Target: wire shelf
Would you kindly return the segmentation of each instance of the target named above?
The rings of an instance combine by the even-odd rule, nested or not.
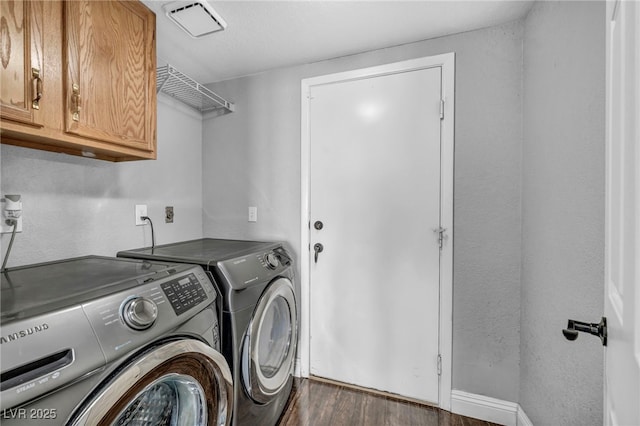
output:
[[[179,71],[171,65],[168,64],[157,68],[157,93],[161,92],[173,97],[182,102],[201,112],[206,112],[218,110],[222,113],[234,112],[234,104],[228,101]]]

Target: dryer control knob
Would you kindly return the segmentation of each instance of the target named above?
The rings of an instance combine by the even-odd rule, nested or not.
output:
[[[123,307],[122,314],[123,319],[126,325],[135,330],[143,330],[152,326],[156,319],[158,314],[157,310],[157,306],[153,301],[143,297],[135,297],[126,302]]]
[[[278,259],[274,253],[269,253],[264,256],[265,265],[270,269],[274,269],[278,267],[279,263]]]

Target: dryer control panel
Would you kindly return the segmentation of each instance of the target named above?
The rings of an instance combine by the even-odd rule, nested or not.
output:
[[[239,291],[257,285],[267,283],[284,273],[291,265],[292,261],[290,255],[281,245],[275,245],[270,249],[219,262],[217,266],[233,290]]]

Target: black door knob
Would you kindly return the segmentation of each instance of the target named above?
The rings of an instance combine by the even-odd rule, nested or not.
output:
[[[600,337],[603,346],[607,346],[607,322],[606,317],[602,317],[600,323],[588,323],[569,319],[567,329],[563,329],[562,332],[566,339],[573,341],[577,339],[579,332],[585,332]]]

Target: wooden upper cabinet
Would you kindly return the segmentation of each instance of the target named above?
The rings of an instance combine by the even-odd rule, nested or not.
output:
[[[0,133],[1,143],[116,161],[156,158],[156,61],[155,14],[138,0],[0,0],[2,46]]]
[[[139,2],[125,1],[83,1],[66,1],[64,33],[66,55],[64,59],[66,96],[65,121],[66,131],[81,136],[150,151],[154,147],[156,127],[156,98],[155,15]]]
[[[1,62],[0,83],[0,116],[4,119],[8,119],[34,125],[41,125],[41,116],[38,111],[43,89],[42,47],[43,43],[42,20],[42,4],[38,2],[32,2],[24,0],[1,0],[0,5]]]

